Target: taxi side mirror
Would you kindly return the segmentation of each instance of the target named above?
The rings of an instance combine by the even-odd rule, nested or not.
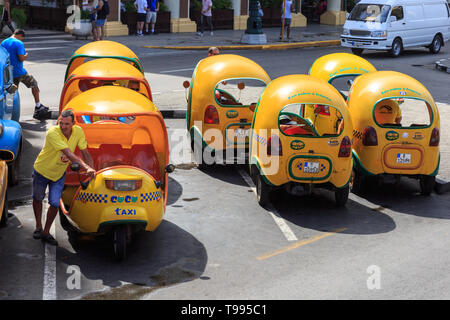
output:
[[[183,82],[183,86],[186,90],[187,89],[190,87],[190,82],[186,80],[186,81]]]
[[[165,172],[167,173],[171,173],[175,170],[175,166],[172,164],[170,164],[165,167]]]

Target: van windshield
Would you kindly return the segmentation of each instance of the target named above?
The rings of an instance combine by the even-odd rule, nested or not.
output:
[[[357,4],[353,9],[349,15],[348,20],[358,21],[373,22],[377,22],[382,23],[386,22],[391,7],[390,5],[372,4]]]

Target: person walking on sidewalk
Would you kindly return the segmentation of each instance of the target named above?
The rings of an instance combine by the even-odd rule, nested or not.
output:
[[[154,32],[157,17],[157,13],[159,10],[159,1],[157,0],[147,0],[147,6],[146,21],[145,25],[146,33],[149,34],[149,24],[151,24],[151,34],[153,35],[155,31]]]
[[[0,26],[0,33],[1,33],[5,25],[7,25],[11,31],[13,34],[15,30],[11,23],[12,22],[11,17],[10,1],[8,0],[4,0],[4,4]]]
[[[211,36],[213,35],[212,16],[212,11],[211,13],[212,5],[212,0],[202,0],[201,20],[200,23],[201,28],[197,35],[202,36],[203,36],[204,28],[204,23],[206,19],[206,21],[210,27],[210,32]]]
[[[93,168],[93,160],[87,148],[87,142],[82,128],[74,124],[74,113],[70,110],[64,110],[61,114],[58,120],[57,125],[52,127],[47,131],[44,146],[34,162],[33,171],[33,191],[32,195],[33,201],[33,209],[36,221],[36,228],[33,234],[33,238],[40,239],[52,245],[57,245],[57,241],[49,232],[60,207],[60,200],[65,181],[65,173],[70,162],[74,163],[79,163],[91,177],[95,177],[95,171]],[[45,227],[42,229],[42,204],[47,186],[49,187],[48,201],[50,205],[47,212]],[[76,147],[80,149],[83,160],[74,154]]]
[[[139,36],[143,36],[143,32],[144,22],[146,21],[147,7],[147,0],[137,0],[133,3],[137,11],[137,35]]]
[[[294,8],[292,5],[292,0],[285,0],[285,2],[283,2],[282,9],[282,21],[283,19],[283,11],[284,13],[284,26],[286,30],[287,39],[290,39],[290,34],[291,16],[291,12],[293,12]],[[280,33],[280,40],[282,40],[283,36],[283,28],[282,26]]]
[[[107,0],[99,0],[98,3],[96,11],[97,11],[97,17],[96,22],[97,32],[96,30],[97,36],[97,40],[103,40],[105,36],[105,26],[107,18],[110,12],[109,4]]]
[[[26,53],[23,41],[25,37],[25,32],[21,29],[16,29],[12,36],[2,41],[1,46],[5,48],[9,52],[11,65],[13,66],[13,81],[16,86],[19,86],[20,82],[23,82],[27,87],[31,89],[35,102],[35,108],[33,118],[40,120],[47,119],[51,114],[48,108],[41,104],[39,95],[40,91],[37,82],[33,76],[27,73],[27,72],[23,67],[23,63],[28,57],[28,53]]]
[[[96,10],[94,3],[94,0],[88,0],[88,3],[86,7],[86,11],[87,9],[89,13],[89,19],[91,23],[92,28],[93,40],[96,41],[98,40],[97,34],[96,15],[97,17]]]

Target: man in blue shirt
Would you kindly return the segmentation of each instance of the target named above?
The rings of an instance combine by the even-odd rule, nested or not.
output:
[[[148,35],[149,31],[148,29],[149,23],[151,23],[151,34],[154,34],[154,30],[156,22],[157,14],[159,10],[159,1],[157,0],[147,0],[147,6],[146,21],[145,26],[146,32]]]
[[[23,63],[28,57],[28,53],[26,53],[23,42],[22,42],[25,37],[25,33],[23,29],[16,29],[12,36],[2,41],[1,46],[5,48],[9,52],[11,65],[13,66],[13,80],[15,85],[18,86],[22,81],[29,89],[30,87],[36,103],[33,118],[40,120],[48,119],[51,114],[47,107],[40,103],[39,88],[37,82],[33,76],[27,73],[27,72],[23,67]]]

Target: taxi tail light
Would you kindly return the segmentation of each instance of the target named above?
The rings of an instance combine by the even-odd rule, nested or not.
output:
[[[376,131],[373,127],[369,126],[364,129],[362,135],[362,142],[364,146],[377,146],[378,144],[377,135]]]
[[[282,156],[282,147],[280,139],[277,135],[273,135],[268,139],[267,144],[267,154],[269,155],[278,156]]]
[[[119,191],[132,191],[140,189],[142,186],[142,180],[105,180],[105,184],[107,188],[112,190]]]
[[[339,152],[338,157],[348,157],[351,155],[351,151],[352,147],[350,139],[348,136],[345,136],[341,142]]]
[[[438,146],[440,141],[440,133],[438,128],[434,128],[432,131],[430,140],[429,145],[430,146]]]
[[[215,106],[210,105],[206,108],[204,116],[204,123],[209,124],[219,124],[219,115],[217,110]]]

